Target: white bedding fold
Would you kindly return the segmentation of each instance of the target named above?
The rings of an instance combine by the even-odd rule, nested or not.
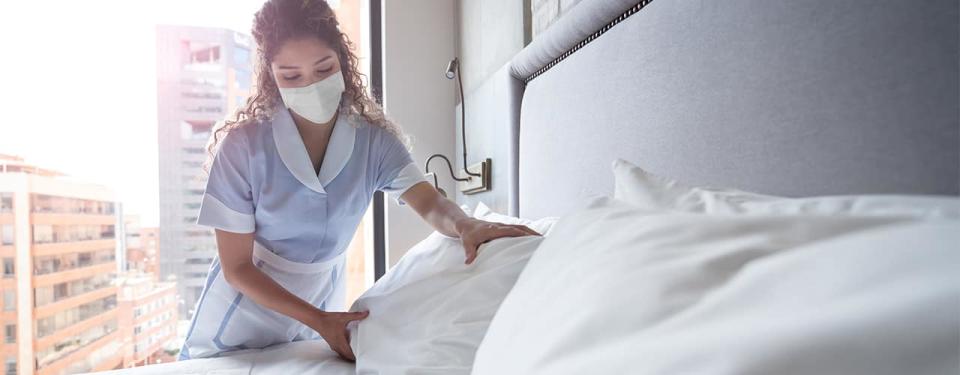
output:
[[[563,217],[536,252],[494,318],[476,356],[473,374],[747,374],[957,374],[960,340],[960,222],[953,220],[917,220],[901,217],[874,217],[803,215],[712,215],[644,210],[604,198],[588,209]]]
[[[340,359],[324,341],[298,341],[277,345],[261,350],[252,350],[216,358],[203,358],[97,373],[99,375],[229,375],[321,374],[326,375],[340,375],[355,374],[354,364]]]

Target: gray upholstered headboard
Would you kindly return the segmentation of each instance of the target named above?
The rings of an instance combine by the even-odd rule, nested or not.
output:
[[[519,108],[519,129],[501,133],[502,137],[518,132],[519,141],[510,159],[494,158],[494,168],[513,169],[517,177],[514,186],[494,185],[494,191],[472,199],[516,203],[506,210],[529,218],[561,214],[581,204],[587,196],[612,193],[611,161],[621,157],[653,172],[693,184],[734,187],[764,193],[791,196],[867,193],[960,194],[960,41],[958,37],[958,2],[954,0],[903,1],[889,0],[655,0],[584,0],[516,56],[509,66],[511,77],[527,86],[498,94],[501,108]]]

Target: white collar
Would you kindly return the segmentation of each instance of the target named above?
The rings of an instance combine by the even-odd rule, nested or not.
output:
[[[277,151],[285,166],[302,184],[319,193],[326,194],[325,187],[342,171],[351,157],[354,147],[356,129],[346,120],[347,114],[339,113],[326,148],[319,173],[315,174],[308,153],[294,121],[288,110],[283,106],[279,106],[275,109],[272,121],[272,130]]]

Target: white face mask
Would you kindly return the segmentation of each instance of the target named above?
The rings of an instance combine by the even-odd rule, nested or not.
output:
[[[314,123],[321,124],[326,123],[333,118],[340,104],[341,96],[345,89],[345,84],[341,70],[319,81],[305,87],[293,88],[279,88],[280,94],[285,106],[297,114]]]

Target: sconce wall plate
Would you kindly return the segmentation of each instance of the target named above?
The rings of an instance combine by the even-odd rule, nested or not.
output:
[[[467,181],[457,182],[457,186],[460,191],[467,195],[479,193],[491,190],[491,172],[492,160],[488,158],[481,162],[473,164],[468,167],[467,171],[481,175],[479,176],[474,176],[464,173],[461,177],[470,179]]]

